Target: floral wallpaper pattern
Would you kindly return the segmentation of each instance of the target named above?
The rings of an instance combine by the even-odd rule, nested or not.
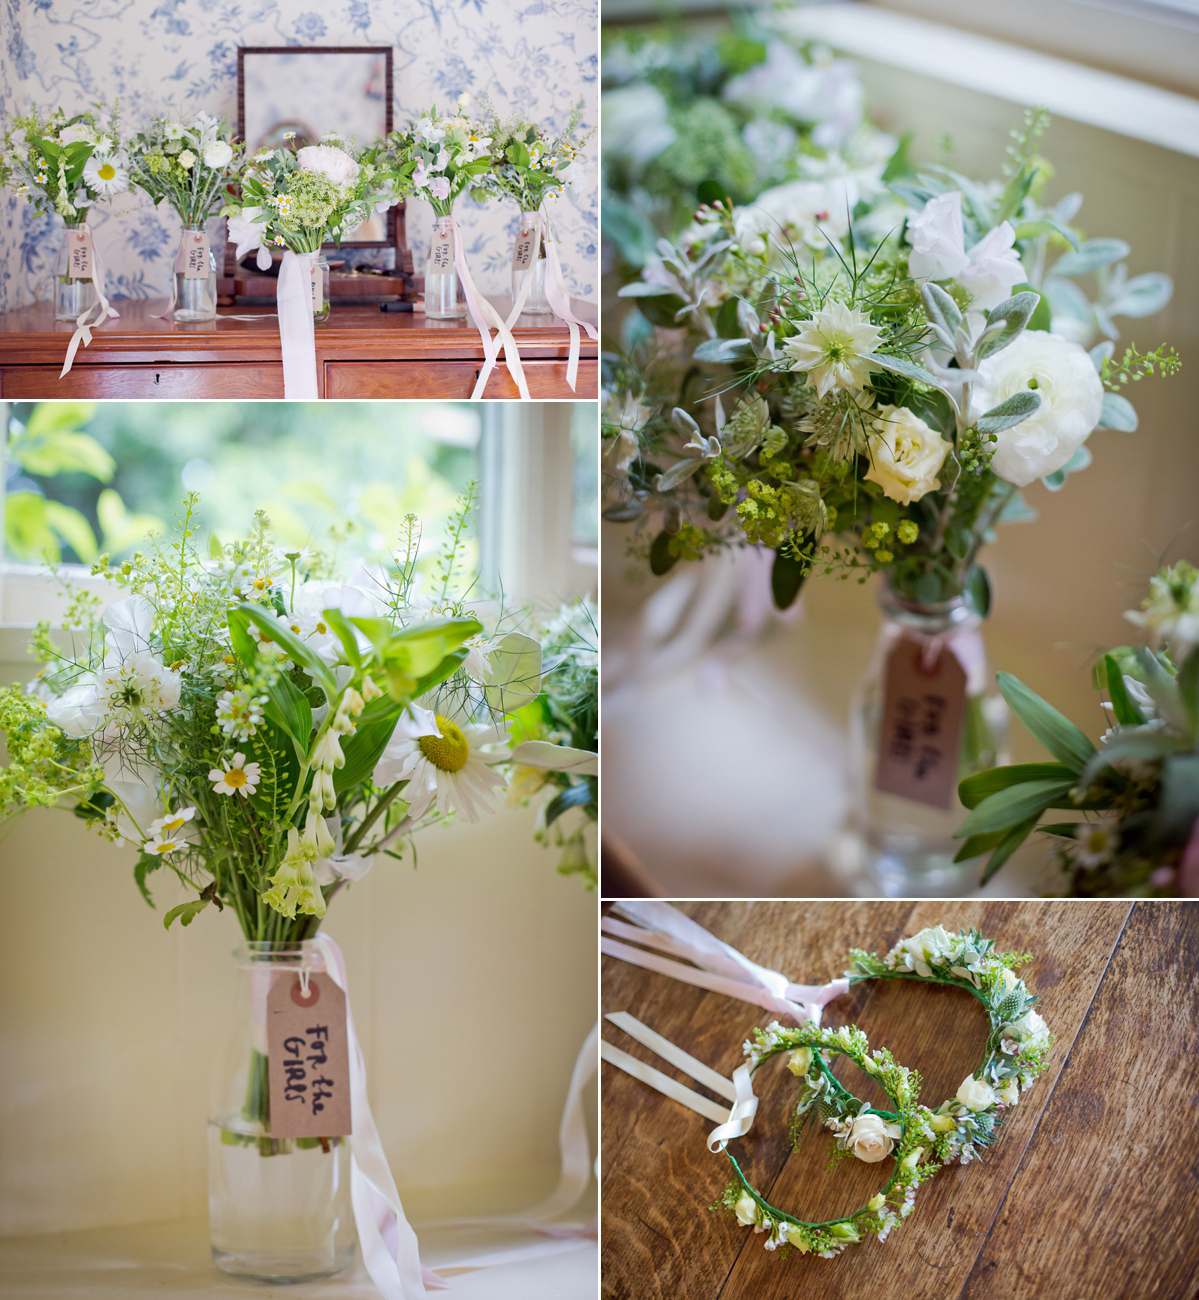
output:
[[[122,116],[131,120],[160,111],[204,109],[236,119],[237,48],[244,45],[392,45],[397,124],[432,102],[447,105],[463,91],[488,94],[502,117],[517,110],[554,126],[562,124],[580,93],[586,98],[585,127],[596,121],[598,72],[597,0],[294,0],[74,0],[69,6],[48,0],[0,0],[4,18],[0,66],[0,117],[36,104],[76,110],[100,98],[119,98]],[[110,293],[123,297],[164,296],[178,240],[178,220],[166,209],[154,209],[145,195],[125,195],[93,209],[93,223]],[[55,218],[38,218],[26,202],[0,190],[0,312],[46,297],[62,224]],[[578,193],[552,202],[552,215],[563,246],[564,273],[573,296],[595,301],[598,294],[598,200],[596,143],[587,149],[587,180]],[[506,293],[518,211],[507,201],[480,206],[464,198],[456,207],[472,273],[485,292]],[[422,201],[409,202],[406,233],[420,269],[432,230],[432,211]]]

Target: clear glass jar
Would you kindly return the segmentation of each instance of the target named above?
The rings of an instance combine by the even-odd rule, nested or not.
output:
[[[183,323],[203,322],[215,319],[217,314],[217,271],[215,255],[206,237],[206,223],[184,223],[181,235],[181,247],[175,270],[175,303],[172,314],[175,321]]]
[[[230,1031],[224,1053],[217,1058],[213,1078],[208,1135],[209,1206],[212,1255],[217,1268],[226,1273],[273,1283],[296,1283],[329,1277],[346,1269],[353,1259],[356,1237],[350,1194],[350,1148],[348,1138],[273,1138],[270,1129],[266,1017],[267,994],[276,979],[295,976],[303,964],[311,972],[324,972],[325,964],[311,942],[263,942],[249,942],[233,954],[238,967],[238,997],[230,1009]]]
[[[1009,713],[988,666],[981,628],[983,620],[967,593],[942,604],[927,606],[907,600],[886,583],[878,589],[883,622],[871,664],[855,695],[851,713],[850,742],[858,827],[864,841],[869,891],[892,897],[950,897],[972,890],[978,883],[981,859],[953,862],[962,842],[952,837],[968,814],[956,794],[959,780],[1008,761],[1006,753]],[[885,710],[886,672],[890,656],[901,640],[913,642],[935,667],[939,654],[952,654],[965,672],[965,697],[957,743],[957,760],[948,807],[939,807],[878,789],[880,735]]]
[[[321,323],[327,321],[331,311],[330,288],[330,266],[324,252],[319,252],[312,267],[311,276],[313,315],[314,323]]]
[[[527,269],[518,270],[514,263],[511,275],[513,304],[517,301],[524,284],[528,283],[527,295],[520,314],[552,314],[552,308],[546,295],[547,258],[543,239],[537,239],[538,254]],[[538,213],[522,213],[516,239],[518,244],[535,232],[538,220]]]
[[[430,319],[448,319],[464,315],[465,306],[458,301],[458,279],[455,267],[455,238],[451,218],[447,216],[435,216],[433,235],[425,268],[425,316]]]
[[[94,266],[95,253],[90,230],[85,222],[67,222],[56,260],[55,275],[55,320],[74,322],[84,313],[94,308],[98,302],[98,294],[91,270]],[[76,267],[82,250],[86,250],[88,274],[80,276],[72,268],[73,250]]]

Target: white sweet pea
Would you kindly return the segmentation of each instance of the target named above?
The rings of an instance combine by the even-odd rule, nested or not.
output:
[[[1015,235],[1010,223],[1004,221],[970,249],[969,265],[956,277],[972,294],[972,305],[978,309],[988,311],[1011,296],[1014,286],[1025,281],[1026,275],[1014,247]]]
[[[735,1216],[743,1226],[755,1226],[758,1219],[759,1209],[756,1201],[747,1192],[742,1194],[735,1207]]]
[[[227,222],[227,239],[235,244],[235,256],[239,261],[251,250],[257,249],[257,264],[260,270],[269,269],[271,262],[270,252],[264,247],[268,220],[258,221],[264,209],[256,207],[247,207],[229,216]]]
[[[951,447],[938,432],[907,408],[886,405],[879,408],[868,441],[871,465],[864,477],[882,486],[885,496],[904,504],[919,500],[929,492],[940,488],[939,471]]]
[[[973,420],[1013,395],[1029,388],[1039,393],[1041,406],[1023,421],[999,433],[990,466],[997,476],[1021,488],[1065,466],[1100,421],[1104,387],[1087,352],[1080,345],[1044,331],[1026,330],[1004,349],[983,361],[978,368],[979,377],[970,408]]]
[[[962,193],[955,190],[931,198],[920,213],[908,218],[908,238],[911,245],[908,262],[910,275],[917,280],[957,280],[971,292],[974,308],[989,310],[1011,295],[1012,287],[1026,278],[1014,248],[1014,231],[1006,220],[966,251],[964,244],[964,229],[961,210]]]
[[[927,978],[932,974],[930,962],[944,965],[956,945],[956,940],[941,925],[923,929],[915,935],[900,941],[897,947],[906,957],[906,967]]]

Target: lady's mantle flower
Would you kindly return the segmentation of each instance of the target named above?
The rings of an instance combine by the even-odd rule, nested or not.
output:
[[[808,382],[816,388],[818,396],[822,398],[833,389],[861,390],[869,380],[872,367],[868,358],[883,337],[883,331],[870,323],[867,315],[842,303],[832,302],[815,313],[811,320],[804,323],[798,335],[783,342],[782,347],[793,359],[791,370],[807,372]]]
[[[468,821],[477,821],[480,811],[491,809],[490,797],[505,784],[488,764],[506,759],[508,754],[486,755],[479,746],[484,737],[493,736],[490,727],[465,722],[460,724],[414,704],[400,719],[375,771],[374,782],[383,787],[404,779],[410,782],[404,792],[412,820],[419,820],[434,804],[441,815],[457,809]]]
[[[209,779],[214,785],[214,793],[231,796],[240,793],[245,799],[254,793],[260,781],[260,765],[256,762],[246,763],[246,754],[238,752],[234,755],[231,763],[228,767],[210,769]]]

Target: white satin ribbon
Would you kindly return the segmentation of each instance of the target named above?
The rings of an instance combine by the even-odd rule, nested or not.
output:
[[[284,379],[284,398],[291,400],[314,400],[318,398],[311,280],[312,268],[319,253],[296,253],[289,249],[284,252],[278,277],[277,294],[280,336]]]
[[[745,1136],[752,1126],[758,1107],[758,1100],[753,1092],[751,1071],[747,1064],[739,1065],[730,1081],[673,1044],[626,1012],[608,1013],[607,1019],[682,1072],[734,1103],[729,1111],[606,1041],[601,1046],[603,1059],[716,1124],[708,1139],[709,1151],[720,1151],[729,1141]]]
[[[850,981],[843,977],[821,986],[798,985],[780,973],[754,963],[667,903],[654,900],[622,900],[612,910],[633,924],[626,924],[612,916],[604,917],[601,926],[607,936],[600,941],[602,952],[640,967],[762,1007],[798,1022],[819,1024],[825,1004],[848,991]],[[621,938],[691,961],[695,966],[688,966],[627,945]]]
[[[365,1066],[352,1015],[343,955],[335,939],[319,931],[313,943],[335,983],[345,992],[351,1095],[351,1197],[364,1263],[369,1274],[385,1300],[414,1300],[427,1295],[426,1286],[440,1287],[445,1284],[431,1271],[422,1269],[416,1235],[407,1220],[373,1118],[366,1089]],[[394,1245],[384,1242],[385,1233],[394,1240]]]
[[[103,268],[99,253],[89,224],[85,222],[79,228],[91,240],[93,267],[93,282],[96,288],[99,302],[79,315],[76,322],[76,328],[69,342],[63,366],[59,378],[65,377],[71,368],[80,344],[87,347],[92,339],[91,327],[109,318],[119,318],[119,314],[109,303],[104,291]],[[94,320],[89,320],[93,312],[97,313]]]
[[[570,310],[568,290],[565,285],[549,215],[543,208],[537,211],[537,236],[534,249],[534,260],[538,255],[539,247],[544,244],[547,262],[546,295],[554,314],[567,324],[570,336],[567,377],[568,386],[575,392],[581,347],[579,329],[584,329],[593,341],[598,341],[598,333],[593,326],[575,317]],[[521,313],[533,280],[532,267],[525,277],[518,296],[506,324],[510,328]]]
[[[508,325],[499,315],[487,299],[482,296],[469,273],[465,260],[461,235],[458,225],[451,215],[449,222],[453,236],[455,266],[471,318],[480,335],[484,350],[484,362],[469,400],[481,400],[484,387],[503,347],[506,368],[516,385],[522,401],[531,401],[517,346]],[[496,331],[495,337],[490,333],[493,326]]]

